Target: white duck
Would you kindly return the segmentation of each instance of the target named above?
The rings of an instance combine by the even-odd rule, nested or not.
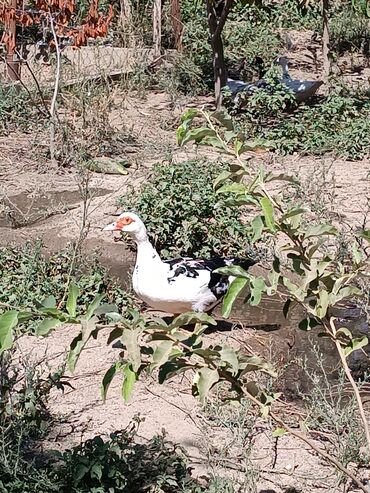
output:
[[[117,220],[103,229],[107,231],[119,231],[127,233],[133,238],[137,245],[137,256],[132,280],[135,293],[152,308],[168,313],[178,314],[190,311],[208,312],[217,304],[226,293],[229,285],[233,278],[213,272],[216,268],[236,264],[247,269],[255,263],[252,259],[242,259],[214,257],[207,260],[186,258],[163,261],[148,239],[147,232],[144,224],[136,214],[129,212],[123,212]]]

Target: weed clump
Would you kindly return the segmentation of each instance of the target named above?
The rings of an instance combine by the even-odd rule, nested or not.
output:
[[[168,162],[156,165],[147,181],[138,190],[134,190],[119,199],[119,205],[126,210],[132,210],[139,214],[147,228],[150,239],[164,258],[176,255],[187,255],[203,257],[213,255],[244,255],[251,250],[249,244],[241,218],[240,211],[227,205],[227,194],[218,195],[213,187],[213,183],[216,178],[227,166],[223,164],[202,160],[191,160],[180,163]]]
[[[79,299],[79,309],[82,314],[98,293],[105,292],[107,302],[114,303],[122,310],[133,305],[133,298],[108,276],[104,268],[99,263],[97,258],[92,258],[90,261],[79,256],[70,268],[73,254],[71,250],[67,249],[52,255],[47,258],[41,252],[41,242],[27,243],[21,247],[0,247],[0,312],[2,303],[13,305],[25,309],[34,308],[37,302],[41,303],[45,298],[54,297],[58,305],[65,297],[66,288],[72,280],[78,284],[81,295]],[[33,329],[37,320],[26,322],[27,330]]]
[[[304,154],[320,155],[330,153],[351,160],[363,159],[370,153],[370,103],[367,93],[351,91],[347,89],[338,91],[331,94],[326,98],[313,104],[302,104],[296,107],[291,100],[289,92],[276,92],[271,94],[263,90],[258,90],[251,96],[243,99],[242,113],[237,117],[238,123],[249,138],[263,139],[269,148],[285,155],[297,152]],[[235,111],[235,107],[230,102],[229,109]]]

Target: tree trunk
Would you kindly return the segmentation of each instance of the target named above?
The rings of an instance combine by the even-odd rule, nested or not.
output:
[[[120,0],[120,17],[121,23],[123,27],[128,23],[131,21],[132,13],[131,0]]]
[[[154,0],[153,9],[153,40],[154,56],[159,57],[161,53],[161,0]]]
[[[183,25],[181,19],[181,11],[180,0],[171,0],[171,17],[173,33],[174,33],[175,45],[176,50],[180,52],[182,51],[182,45]]]
[[[221,89],[226,85],[227,81],[227,71],[224,58],[224,51],[223,44],[221,36],[214,36],[211,41],[213,54],[213,66],[215,87],[215,96],[216,108],[220,109],[222,102],[222,94]]]
[[[9,38],[6,44],[7,45],[6,66],[7,67],[6,72],[7,78],[11,81],[16,81],[20,80],[21,76],[21,68],[19,58],[16,52],[16,22],[15,18],[10,20],[5,27],[7,31]],[[9,5],[11,9],[15,11],[17,7],[17,0],[11,0]]]
[[[329,56],[330,50],[329,20],[329,0],[322,0],[322,7],[323,29],[322,45],[323,53],[323,72],[324,78],[328,77],[330,73],[330,60]]]
[[[207,17],[210,34],[210,42],[212,49],[213,59],[213,63],[215,95],[216,108],[220,110],[222,103],[222,96],[221,89],[227,84],[227,71],[224,58],[224,51],[222,37],[222,31],[230,11],[234,3],[234,0],[224,0],[223,8],[220,16],[217,15],[214,3],[212,0],[206,0]]]

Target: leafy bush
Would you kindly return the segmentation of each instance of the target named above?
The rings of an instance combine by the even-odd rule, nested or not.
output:
[[[250,128],[252,135],[256,126],[262,127],[275,122],[285,110],[295,108],[297,105],[294,94],[281,80],[281,69],[275,66],[269,68],[264,76],[267,87],[257,89],[250,95],[246,92],[241,91],[235,97],[226,87],[224,90],[224,97],[223,102],[225,107],[233,114],[243,111],[243,123],[247,122],[252,128]]]
[[[360,449],[366,446],[364,434],[359,421],[358,412],[355,397],[349,394],[347,381],[343,371],[339,371],[338,377],[334,385],[328,373],[324,363],[324,357],[317,344],[313,344],[313,353],[317,364],[314,370],[310,369],[306,358],[297,362],[302,368],[311,388],[310,392],[301,395],[307,414],[306,425],[312,429],[322,430],[326,433],[330,433],[334,454],[346,466],[350,463],[359,463],[361,454]]]
[[[45,374],[39,363],[33,362],[19,355],[15,356],[15,348],[0,355],[0,493],[37,493],[41,492],[50,493],[59,491],[58,486],[49,478],[49,474],[42,469],[37,469],[35,462],[35,443],[44,435],[52,423],[52,419],[47,408],[47,402],[50,392],[53,387],[63,388],[62,376],[63,372],[63,366],[52,374]]]
[[[41,242],[35,244],[27,243],[21,247],[0,247],[0,312],[2,303],[18,306],[23,309],[34,308],[36,301],[40,302],[51,295],[56,299],[57,304],[62,301],[69,283],[71,275],[80,287],[81,295],[79,308],[82,313],[98,292],[106,292],[107,302],[113,302],[122,309],[133,304],[133,298],[110,279],[96,258],[89,261],[78,258],[71,272],[71,265],[72,251],[68,249],[54,254],[47,258],[41,254]]]
[[[63,463],[58,472],[59,481],[63,484],[61,491],[67,493],[73,492],[78,493],[119,493],[136,493],[150,491],[168,493],[193,493],[204,491],[191,477],[187,470],[187,462],[185,453],[180,447],[165,439],[164,435],[156,436],[147,442],[138,443],[137,436],[137,422],[125,430],[115,432],[110,434],[110,439],[106,441],[99,436],[85,442],[71,450],[64,452],[61,457]]]
[[[178,164],[171,162],[156,165],[147,181],[137,190],[133,190],[120,198],[118,203],[126,210],[132,210],[138,213],[146,225],[150,239],[164,257],[179,255],[207,256],[215,254],[232,255],[236,254],[244,255],[249,248],[248,240],[244,233],[244,227],[240,217],[240,213],[234,208],[228,207],[226,201],[227,197],[221,198],[214,193],[213,182],[217,175],[228,166],[204,160],[190,160]]]
[[[307,154],[321,154],[329,152],[352,160],[364,158],[370,151],[370,104],[367,93],[358,93],[344,90],[330,94],[327,98],[310,105],[303,104],[297,107],[291,99],[291,94],[281,89],[271,94],[263,90],[259,90],[250,97],[245,98],[242,102],[243,113],[237,117],[238,124],[249,138],[263,139],[267,142],[269,147],[284,154],[299,152]],[[233,111],[235,106],[229,105]]]
[[[150,491],[169,493],[204,493],[214,491],[201,487],[190,475],[187,468],[187,458],[183,450],[162,436],[156,436],[144,443],[137,440],[138,420],[125,430],[111,433],[109,441],[97,436],[66,452],[50,451],[47,456],[37,453],[37,441],[44,436],[50,427],[52,420],[47,409],[47,400],[52,387],[63,387],[62,377],[63,369],[52,375],[45,376],[41,374],[40,367],[23,360],[19,363],[13,363],[13,350],[0,356],[0,493],[52,493],[56,492],[69,493],[136,493]]]
[[[6,133],[15,128],[27,131],[34,127],[36,123],[42,122],[42,117],[40,121],[40,113],[35,106],[40,104],[36,95],[31,95],[25,90],[13,85],[6,86],[0,83],[0,134]]]

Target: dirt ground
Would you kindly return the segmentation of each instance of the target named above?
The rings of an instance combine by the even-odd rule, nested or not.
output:
[[[147,439],[165,428],[169,438],[183,445],[189,453],[196,474],[201,475],[219,470],[217,466],[211,467],[210,450],[222,447],[225,440],[217,426],[207,421],[198,403],[190,394],[188,380],[174,379],[163,387],[150,378],[138,383],[132,401],[126,406],[121,399],[119,379],[112,384],[105,404],[100,400],[99,387],[103,373],[115,359],[116,350],[106,345],[104,335],[90,343],[82,355],[76,371],[68,380],[75,388],[53,393],[50,403],[51,412],[64,417],[43,446],[47,448],[65,448],[98,434],[106,434],[126,426],[136,414],[146,417],[139,432]],[[84,209],[78,173],[72,169],[60,170],[38,156],[30,134],[14,134],[10,137],[0,137],[0,198],[0,245],[19,244],[41,237],[46,251],[59,250],[78,237]],[[126,285],[130,282],[128,272],[134,261],[133,255],[125,250],[121,243],[114,243],[111,235],[101,232],[117,210],[116,199],[128,190],[128,185],[137,184],[146,176],[153,162],[161,160],[170,150],[177,160],[193,156],[198,152],[193,147],[177,150],[174,133],[178,118],[186,106],[174,103],[164,93],[149,93],[146,98],[126,98],[120,115],[123,121],[143,144],[127,157],[130,164],[127,175],[91,173],[89,187],[93,194],[87,205],[88,234],[84,246],[87,252],[98,250],[103,264]],[[267,153],[253,158],[264,163],[268,170],[289,172],[298,176],[307,184],[307,192],[324,201],[319,192],[323,186],[333,214],[341,221],[346,221],[355,227],[363,225],[370,189],[370,161],[348,162],[339,159],[293,156],[288,158],[274,157]],[[303,492],[337,492],[336,477],[315,454],[292,437],[283,437],[276,442],[271,436],[271,429],[262,423],[253,440],[252,465],[261,471],[257,489],[258,493]],[[210,339],[253,348],[256,353],[268,349],[281,361],[287,361],[292,351],[302,353],[307,345],[306,336],[298,336],[282,318],[278,306],[268,305],[252,311],[240,306],[234,316],[243,325],[212,333]],[[46,353],[49,365],[58,366],[77,329],[73,327],[62,327],[46,339],[25,338],[22,342],[22,352],[41,359]],[[299,374],[291,374],[289,385],[293,388],[299,379]],[[232,468],[221,468],[223,474],[241,476]]]

